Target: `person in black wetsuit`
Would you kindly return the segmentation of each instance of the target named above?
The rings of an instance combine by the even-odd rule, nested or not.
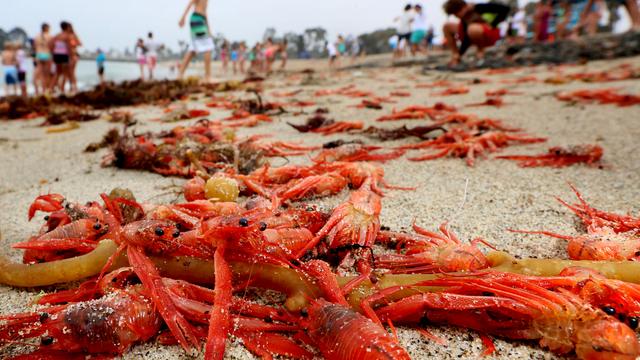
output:
[[[443,7],[445,12],[449,15],[453,15],[460,19],[460,23],[446,23],[443,28],[443,32],[447,41],[447,45],[452,53],[450,67],[459,64],[461,58],[468,49],[472,46],[476,46],[478,50],[477,57],[482,60],[484,53],[484,49],[494,45],[500,38],[500,32],[497,26],[506,19],[510,11],[510,7],[502,4],[495,3],[473,4],[468,4],[463,0],[448,0]],[[458,39],[461,43],[458,47]]]

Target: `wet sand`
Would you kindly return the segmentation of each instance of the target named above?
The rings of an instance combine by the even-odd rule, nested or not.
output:
[[[560,169],[544,168],[524,169],[509,161],[479,158],[474,167],[468,167],[462,159],[448,158],[425,162],[412,162],[403,158],[385,163],[386,180],[394,185],[415,186],[415,191],[389,190],[383,200],[381,223],[395,230],[408,229],[414,219],[422,226],[434,230],[445,220],[463,240],[481,237],[500,249],[521,257],[567,257],[564,241],[537,236],[509,233],[506,228],[543,229],[570,235],[581,231],[576,217],[553,198],[575,199],[566,182],[574,183],[592,205],[605,210],[638,214],[640,194],[640,106],[621,108],[611,105],[573,105],[555,100],[554,93],[561,90],[616,87],[627,93],[640,93],[640,80],[588,84],[577,82],[557,86],[540,82],[511,85],[501,84],[500,80],[532,75],[542,79],[553,75],[546,67],[524,68],[510,74],[488,75],[483,72],[455,74],[433,72],[423,75],[419,67],[389,69],[381,68],[315,75],[318,84],[302,86],[300,76],[276,75],[266,82],[265,99],[279,101],[269,93],[303,89],[293,99],[317,101],[317,106],[330,108],[329,117],[338,120],[363,120],[366,124],[387,127],[423,124],[429,120],[410,120],[387,123],[375,123],[376,118],[408,105],[432,105],[439,100],[456,106],[483,101],[485,90],[508,87],[523,93],[504,97],[508,104],[501,108],[485,107],[462,108],[461,112],[499,119],[532,135],[549,138],[547,143],[508,147],[502,154],[529,154],[545,152],[550,145],[599,144],[604,148],[605,169],[579,166]],[[160,202],[175,200],[175,192],[185,180],[141,172],[100,167],[100,162],[105,150],[91,154],[82,152],[86,145],[101,139],[103,134],[115,125],[104,120],[82,123],[78,130],[57,134],[45,134],[45,128],[38,127],[42,119],[0,122],[0,227],[4,252],[18,262],[21,253],[10,249],[10,243],[24,240],[37,231],[42,222],[40,216],[27,223],[27,208],[37,195],[52,192],[61,193],[73,201],[96,200],[101,192],[107,192],[116,187],[129,187],[141,201]],[[414,359],[476,359],[484,349],[476,332],[442,327],[427,327],[435,334],[447,340],[446,347],[427,340],[411,329],[399,329],[399,339]],[[363,139],[359,136],[300,134],[286,122],[303,123],[309,115],[284,114],[272,123],[239,130],[239,135],[270,134],[276,139],[316,144],[338,139]],[[314,97],[314,91],[321,89],[334,89],[350,84],[384,97],[394,90],[410,91],[412,96],[396,99],[397,104],[385,104],[383,110],[357,109],[352,107],[361,100],[338,96]],[[518,342],[495,339],[497,352],[488,359],[534,358],[538,359],[556,358],[550,352],[543,350],[534,342]],[[469,94],[444,97],[432,96],[437,89],[418,89],[415,84],[438,80],[469,81],[475,78],[486,78],[490,83],[471,85]],[[39,290],[21,290],[0,286],[0,314],[28,310]],[[151,120],[162,116],[162,108],[151,106],[130,108],[139,122],[135,131],[167,129],[194,121],[164,124]],[[179,348],[146,344],[133,348],[124,358],[173,359],[186,357]],[[624,61],[640,67],[640,57],[613,61],[595,62],[565,69],[567,73],[610,68]],[[245,359],[253,357],[235,342],[229,342],[227,355],[228,359]],[[345,192],[331,198],[311,202],[334,207],[346,198]],[[188,107],[203,108],[208,99],[188,100]],[[383,143],[387,146],[416,142],[415,138]],[[10,347],[0,351],[2,358],[15,353],[20,348]],[[229,112],[216,110],[210,116],[215,119],[227,116]],[[306,157],[292,158],[291,162],[307,162]],[[275,165],[284,163],[283,159],[272,159]],[[239,97],[250,95],[242,93],[233,93]]]

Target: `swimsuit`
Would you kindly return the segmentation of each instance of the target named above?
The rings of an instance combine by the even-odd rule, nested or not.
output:
[[[36,59],[41,62],[46,62],[51,60],[51,55],[50,53],[38,52],[36,55]]]
[[[210,52],[214,50],[214,45],[213,40],[210,35],[209,29],[206,16],[195,12],[190,16],[190,29],[194,51],[198,53]]]
[[[68,64],[69,62],[69,51],[66,43],[62,41],[58,40],[56,40],[54,44],[53,59],[55,64]]]
[[[5,83],[8,85],[14,85],[18,83],[18,73],[17,69],[15,65],[3,65],[4,72],[5,76]]]

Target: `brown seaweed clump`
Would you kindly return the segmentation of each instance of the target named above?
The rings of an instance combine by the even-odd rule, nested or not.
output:
[[[52,111],[52,107],[64,107],[68,106],[81,108],[87,110],[101,110],[115,107],[165,103],[183,99],[193,94],[237,90],[244,85],[237,83],[203,84],[193,80],[168,80],[146,81],[135,80],[118,83],[108,83],[97,86],[93,89],[80,92],[72,96],[62,95],[55,97],[48,97],[44,96],[24,98],[20,97],[10,97],[0,98],[0,119],[14,119],[31,118],[48,115]]]
[[[103,147],[109,147],[109,152],[103,160],[103,166],[115,166],[121,168],[143,170],[157,173],[166,176],[193,177],[198,169],[191,159],[195,158],[205,171],[210,175],[220,171],[227,171],[243,174],[247,174],[264,164],[264,153],[252,139],[241,141],[230,140],[218,123],[202,120],[191,126],[180,126],[168,131],[157,133],[134,134],[126,129],[120,133],[115,129],[109,130],[102,142],[89,145],[85,151],[95,151]]]

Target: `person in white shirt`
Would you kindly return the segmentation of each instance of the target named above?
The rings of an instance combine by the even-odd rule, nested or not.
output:
[[[147,51],[146,54],[146,61],[149,74],[149,80],[153,79],[153,74],[155,69],[157,65],[158,52],[163,48],[163,45],[155,41],[153,37],[153,33],[149,31],[148,37],[145,43],[145,47]]]
[[[412,10],[413,8],[411,4],[407,4],[404,9],[403,14],[395,19],[395,22],[398,23],[396,30],[396,32],[398,39],[398,45],[395,51],[395,57],[402,57],[405,52],[404,46],[400,46],[400,44],[405,44],[409,43],[411,37],[412,31],[412,23],[414,20],[414,14]]]
[[[415,56],[417,52],[421,52],[425,51],[424,41],[428,30],[428,26],[425,13],[423,13],[421,5],[418,4],[414,6],[415,12],[415,16],[412,23],[412,30],[410,42],[411,44],[411,53]]]
[[[329,69],[332,70],[335,68],[337,60],[338,54],[338,52],[336,44],[330,41],[328,41],[326,47],[329,58]]]

